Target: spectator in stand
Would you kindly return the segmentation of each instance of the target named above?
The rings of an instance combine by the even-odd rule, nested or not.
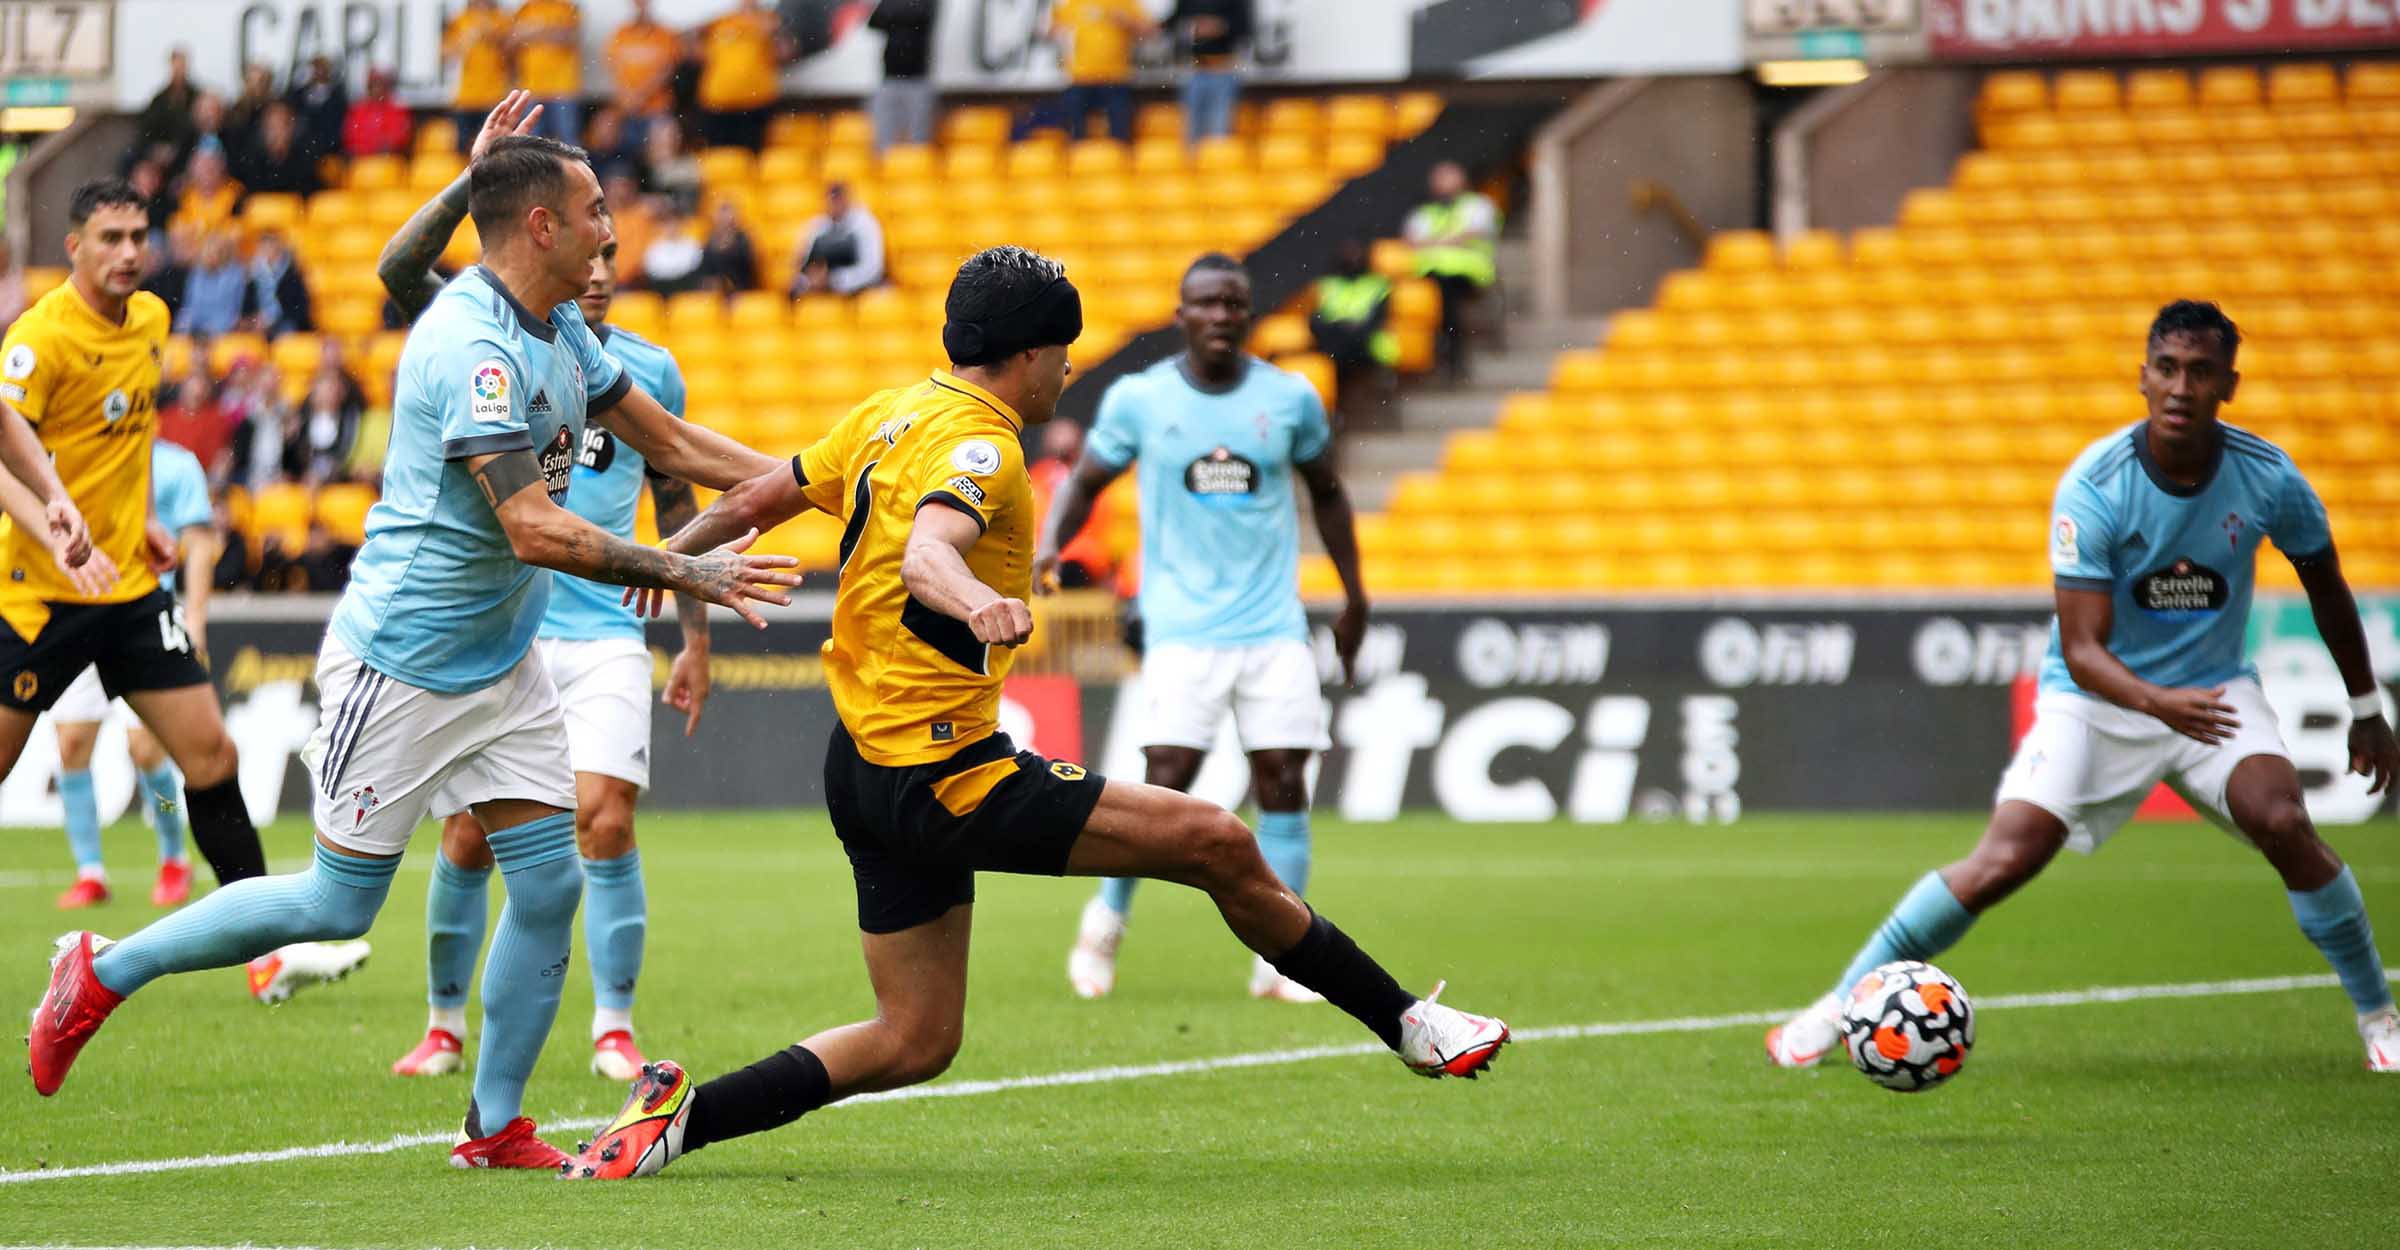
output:
[[[737,8],[702,27],[698,36],[702,66],[696,101],[702,111],[704,137],[710,146],[738,146],[757,151],[763,144],[770,113],[780,94],[780,74],[789,46],[779,18],[758,0],[738,0]]]
[[[652,199],[641,191],[630,170],[615,167],[603,175],[604,198],[611,209],[615,236],[618,246],[618,273],[620,285],[636,289],[644,288],[642,258],[657,232],[658,209]]]
[[[455,111],[458,151],[466,153],[487,114],[509,90],[508,36],[512,24],[508,16],[500,11],[495,0],[467,0],[466,6],[450,19],[443,33],[444,62],[455,67],[456,79],[453,107]]]
[[[656,229],[642,256],[641,267],[645,286],[664,296],[699,289],[703,280],[701,269],[704,257],[703,245],[694,236],[691,221],[680,206],[669,200]]]
[[[850,295],[881,284],[884,279],[884,243],[879,221],[867,209],[854,203],[845,184],[837,182],[826,188],[826,212],[808,222],[788,293],[795,299],[804,294],[822,292]]]
[[[185,280],[182,300],[172,322],[174,332],[208,339],[234,331],[257,312],[248,272],[239,257],[232,230],[223,229],[205,234],[198,261]]]
[[[315,162],[299,147],[297,123],[292,108],[281,100],[271,100],[262,111],[256,135],[245,145],[238,177],[246,191],[311,195],[322,188]]]
[[[361,99],[350,105],[341,125],[341,147],[351,157],[406,154],[412,137],[413,125],[410,113],[394,96],[395,79],[392,70],[377,67],[369,72],[366,89]]]
[[[869,27],[883,33],[883,77],[868,101],[878,155],[894,144],[926,144],[932,141],[938,97],[929,75],[933,28],[938,8],[937,0],[879,0],[868,20]]]
[[[1357,239],[1346,239],[1336,246],[1331,272],[1315,283],[1315,304],[1308,320],[1317,349],[1334,361],[1337,379],[1337,402],[1346,428],[1363,428],[1374,421],[1388,398],[1399,353],[1397,341],[1387,326],[1392,288],[1389,280],[1371,270],[1369,246]]]
[[[212,153],[229,161],[234,148],[226,143],[224,127],[225,105],[222,97],[211,91],[202,91],[195,97],[191,114],[191,126],[185,145],[170,156],[168,170],[170,181],[188,177],[192,159],[199,154]]]
[[[155,267],[143,283],[144,288],[159,296],[173,318],[179,322],[191,272],[197,264],[202,234],[198,227],[178,221],[167,231],[167,245],[154,253]]]
[[[355,414],[363,412],[367,403],[367,397],[363,387],[349,365],[346,351],[339,336],[328,335],[320,339],[320,355],[312,381],[328,377],[340,384],[343,406]]]
[[[271,337],[287,333],[311,333],[315,328],[312,297],[293,255],[280,232],[270,229],[258,235],[250,265],[250,299],[259,332]]]
[[[1091,514],[1081,531],[1060,551],[1056,574],[1060,588],[1075,589],[1108,585],[1116,567],[1106,539],[1113,528],[1122,490],[1106,490],[1094,499]],[[1037,517],[1046,518],[1059,485],[1070,477],[1084,447],[1084,429],[1071,420],[1055,420],[1044,423],[1040,437],[1040,457],[1028,465]]]
[[[508,42],[515,54],[516,83],[529,92],[542,111],[534,123],[534,132],[567,143],[578,143],[582,135],[581,31],[582,15],[573,0],[523,0],[513,16]]]
[[[4,235],[0,237],[0,331],[5,331],[24,311],[28,303],[22,268],[15,263],[12,251]]]
[[[1253,0],[1178,0],[1165,25],[1174,32],[1190,60],[1183,93],[1187,140],[1196,144],[1202,138],[1231,134],[1241,86],[1240,60],[1253,36],[1255,22]]]
[[[233,427],[225,412],[217,404],[214,389],[204,371],[198,369],[169,387],[173,400],[159,411],[157,436],[192,451],[207,472],[213,487],[222,488],[228,468],[226,457]]]
[[[294,415],[282,454],[286,475],[312,486],[342,479],[358,433],[360,411],[345,405],[341,375],[320,372],[310,385],[304,408]]]
[[[700,277],[709,288],[725,295],[756,288],[758,284],[756,251],[751,238],[741,224],[734,205],[730,200],[720,200],[713,213],[700,264]]]
[[[154,252],[163,252],[165,234],[172,221],[179,204],[168,189],[164,163],[156,159],[143,159],[136,162],[128,173],[128,181],[142,197],[150,228]]]
[[[1134,45],[1159,30],[1139,0],[1062,0],[1052,13],[1051,38],[1062,43],[1070,84],[1060,98],[1060,122],[1072,140],[1087,137],[1089,115],[1096,110],[1103,114],[1111,137],[1121,142],[1132,140],[1135,102],[1131,83]]]
[[[331,56],[320,54],[311,58],[307,79],[294,83],[284,96],[297,117],[301,149],[313,160],[335,154],[343,149],[350,102],[346,87]]]
[[[702,171],[697,157],[685,148],[681,127],[671,119],[661,119],[649,128],[645,146],[645,163],[648,180],[646,189],[674,201],[677,212],[687,215],[695,209],[702,189]]]
[[[265,106],[277,99],[272,70],[266,64],[253,62],[243,68],[241,90],[226,111],[224,133],[237,139],[246,139],[255,133]]]
[[[613,103],[594,110],[582,141],[593,168],[604,176],[619,166],[634,170],[637,183],[644,157],[642,145],[636,142],[628,131],[624,113]],[[646,125],[641,132],[646,139],[649,129]]]
[[[1416,247],[1416,271],[1435,280],[1441,294],[1440,324],[1436,353],[1453,383],[1465,380],[1468,366],[1467,321],[1474,307],[1496,282],[1496,242],[1501,216],[1492,201],[1471,188],[1461,165],[1445,160],[1434,167],[1429,176],[1430,201],[1416,208],[1404,226],[1405,239]]]
[[[653,122],[670,114],[674,105],[672,85],[677,66],[684,56],[684,39],[673,30],[653,20],[650,0],[633,0],[633,18],[611,35],[604,53],[612,77],[612,101],[622,114],[626,143],[636,149],[642,145]]]
[[[202,150],[192,156],[183,194],[172,224],[191,226],[205,236],[232,223],[244,189],[229,176],[226,157],[219,152]]]
[[[146,156],[155,148],[162,147],[179,154],[188,150],[193,136],[192,113],[199,91],[190,79],[188,51],[179,47],[170,52],[168,81],[155,93],[136,120],[136,157]]]
[[[284,463],[287,434],[298,435],[297,415],[281,398],[280,378],[271,364],[246,360],[229,373],[220,393],[233,392],[225,406],[240,415],[229,440],[230,457],[229,484],[241,486],[254,494],[285,479]]]

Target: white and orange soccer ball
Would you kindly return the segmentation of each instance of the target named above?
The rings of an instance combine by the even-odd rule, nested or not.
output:
[[[1842,1027],[1844,1042],[1855,1067],[1872,1081],[1894,1092],[1917,1093],[1945,1082],[1961,1069],[1974,1044],[1973,1006],[1956,980],[1932,965],[1917,961],[1897,961],[1876,967],[1853,987],[1843,1008]]]

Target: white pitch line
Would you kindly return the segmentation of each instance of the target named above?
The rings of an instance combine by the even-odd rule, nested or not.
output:
[[[837,1108],[872,1103],[965,1097],[1020,1090],[1076,1086],[1270,1066],[1387,1053],[1378,1043],[1361,1043],[1248,1053],[1141,1065],[1119,1065],[997,1079],[953,1081],[855,1096],[833,1106]],[[367,1142],[336,1142],[272,1150],[121,1162],[50,1169],[0,1171],[0,1184],[197,1170],[318,1158],[376,1155],[453,1142],[455,1133],[415,1133]],[[2249,995],[2335,987],[2339,980],[2328,974],[2199,982],[2095,987],[2078,990],[1991,996],[1975,1001],[1980,1010],[2109,1004],[2143,1000]],[[1794,1009],[1522,1029],[1512,1032],[1516,1042],[1689,1033],[1774,1023],[1791,1015]],[[578,1132],[603,1126],[603,1118],[552,1122],[553,1132]]]

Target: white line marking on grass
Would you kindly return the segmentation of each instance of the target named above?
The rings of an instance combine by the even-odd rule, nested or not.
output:
[[[1119,1065],[997,1079],[953,1081],[856,1096],[834,1105],[838,1108],[873,1103],[966,1097],[1020,1090],[1077,1086],[1271,1066],[1386,1053],[1380,1044],[1361,1043],[1238,1054],[1140,1065]],[[50,1169],[0,1171],[0,1184],[197,1170],[323,1158],[375,1155],[452,1142],[454,1133],[416,1133],[367,1142],[339,1142],[261,1151],[120,1162]],[[2335,987],[2339,980],[2328,974],[2199,982],[2095,987],[2077,990],[1992,996],[1975,1001],[1980,1010],[2108,1004],[2145,1000],[2249,995]],[[1516,1042],[1703,1032],[1776,1023],[1799,1009],[1520,1029],[1512,1033]],[[552,1133],[574,1133],[602,1127],[606,1119],[580,1119],[550,1123]]]

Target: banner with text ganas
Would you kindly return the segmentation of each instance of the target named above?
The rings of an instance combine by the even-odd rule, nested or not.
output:
[[[2391,0],[1924,0],[1928,52],[1940,60],[2072,59],[2099,56],[2168,56],[2299,51],[2322,49],[2400,47],[2400,5]]]

